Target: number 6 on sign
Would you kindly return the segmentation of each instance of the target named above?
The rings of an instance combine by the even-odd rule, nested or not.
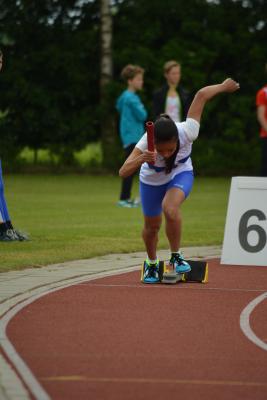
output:
[[[221,263],[224,264],[249,265],[256,265],[267,266],[267,178],[253,177],[234,177],[232,180],[230,193],[225,227],[223,247]]]
[[[239,227],[239,241],[243,249],[248,252],[255,253],[259,252],[265,248],[266,244],[266,239],[267,235],[264,229],[260,225],[254,224],[248,225],[249,219],[254,216],[259,220],[266,220],[266,215],[260,210],[256,209],[252,209],[245,212],[242,216],[240,220]],[[249,243],[248,239],[249,233],[253,231],[257,233],[258,237],[258,241],[253,245]]]

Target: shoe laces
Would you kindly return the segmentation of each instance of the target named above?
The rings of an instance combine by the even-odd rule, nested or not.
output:
[[[154,264],[149,264],[148,260],[147,262],[146,260],[147,265],[146,272],[146,277],[152,278],[155,277],[155,272],[158,272],[158,264],[159,264],[158,262]]]
[[[15,231],[13,230],[15,229],[7,229],[6,234],[8,237],[13,239],[17,239],[17,236]]]
[[[178,265],[182,264],[184,260],[183,255],[180,253],[174,253],[176,254],[172,254],[170,261],[171,264],[178,263]]]
[[[19,231],[20,230],[13,229],[14,232],[17,237],[20,241],[25,241],[29,240],[28,235]]]

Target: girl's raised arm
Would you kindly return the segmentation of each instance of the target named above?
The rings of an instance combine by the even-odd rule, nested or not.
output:
[[[239,83],[230,78],[228,78],[222,82],[222,83],[204,87],[199,90],[196,94],[190,107],[186,118],[192,118],[199,122],[201,118],[205,104],[211,99],[217,95],[221,93],[230,93],[234,92],[240,88]]]

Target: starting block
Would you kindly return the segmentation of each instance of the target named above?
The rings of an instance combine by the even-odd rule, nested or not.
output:
[[[174,284],[178,282],[191,282],[208,283],[208,263],[205,261],[186,260],[191,267],[191,271],[187,273],[182,274],[178,274],[169,267],[169,263],[165,263],[164,261],[159,261],[159,277],[160,283],[170,284]],[[141,280],[143,283],[144,275],[144,262],[141,269]]]
[[[175,270],[173,269],[172,265],[168,263],[164,263],[163,267],[163,271],[159,274],[160,278],[160,282],[163,283],[170,284],[174,284],[178,282],[178,281],[182,281],[184,274],[177,274]]]
[[[194,282],[207,283],[208,281],[208,263],[205,261],[201,261],[187,260],[187,261],[191,267],[191,271],[187,273],[183,274],[183,282]]]

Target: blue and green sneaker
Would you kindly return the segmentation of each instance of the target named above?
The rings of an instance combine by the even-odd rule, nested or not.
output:
[[[159,278],[159,259],[156,263],[152,264],[147,259],[144,263],[144,269],[143,282],[146,283],[154,284],[155,283],[159,283],[160,279]]]
[[[121,200],[117,202],[117,206],[125,208],[134,208],[138,207],[138,204],[134,204],[136,203],[132,200],[128,199],[129,200]]]
[[[173,269],[177,272],[175,273],[181,274],[186,273],[191,271],[191,268],[189,264],[185,261],[183,256],[181,252],[177,252],[179,253],[172,253],[171,259],[170,259],[169,263],[173,265]]]

